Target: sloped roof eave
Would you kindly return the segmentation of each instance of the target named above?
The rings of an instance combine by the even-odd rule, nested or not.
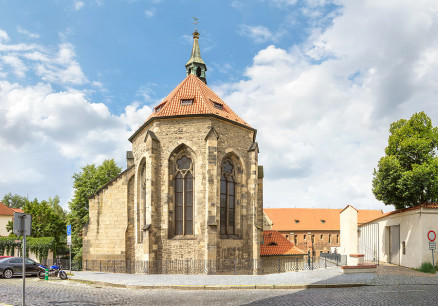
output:
[[[97,195],[104,189],[106,188],[111,184],[121,177],[129,172],[129,170],[133,169],[135,165],[132,165],[130,166],[119,174],[97,190],[91,195],[88,198],[89,200],[93,198]]]
[[[360,226],[371,223],[389,216],[395,215],[409,211],[413,211],[418,210],[422,208],[427,209],[438,209],[438,203],[432,203],[424,204],[424,203],[413,207],[403,208],[405,209],[396,210],[383,214],[383,215],[363,223],[358,226]]]

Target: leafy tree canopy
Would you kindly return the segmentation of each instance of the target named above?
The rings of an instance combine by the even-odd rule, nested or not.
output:
[[[119,174],[121,173],[121,168],[118,167],[112,158],[111,160],[106,160],[100,165],[96,167],[94,164],[84,166],[81,172],[73,174],[74,184],[74,197],[69,203],[70,213],[68,217],[68,223],[72,225],[72,241],[73,247],[72,252],[76,255],[76,259],[82,256],[82,243],[81,232],[84,225],[88,223],[89,218],[88,209],[88,199],[100,188],[109,182]]]
[[[48,201],[39,201],[35,199],[31,201],[26,200],[22,208],[24,212],[32,215],[32,233],[31,237],[35,238],[50,237],[54,238],[53,249],[54,251],[64,247],[66,243],[66,213],[59,204],[60,200],[58,196],[56,196],[52,199],[50,197]],[[8,231],[12,232],[13,228],[13,221],[8,221],[6,228]]]
[[[27,202],[23,209],[24,212],[32,215],[32,237],[54,237],[56,241],[65,244],[62,238],[66,236],[66,214],[59,204],[59,197],[57,196],[53,199],[49,198],[49,202],[44,200],[40,202],[36,199]]]
[[[438,142],[438,129],[432,126],[431,119],[423,112],[413,114],[409,120],[401,119],[391,124],[387,148],[385,150],[386,156],[382,157],[378,163],[377,170],[375,168],[373,175],[372,190],[376,198],[388,205],[393,205],[398,209],[410,207],[427,202],[436,202],[438,199],[438,160],[437,156]]]
[[[23,208],[27,201],[27,198],[19,195],[17,194],[7,193],[9,194],[4,195],[1,201],[0,202],[1,202],[7,206],[13,208]]]

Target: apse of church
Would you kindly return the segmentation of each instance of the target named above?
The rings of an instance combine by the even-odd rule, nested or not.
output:
[[[259,259],[261,233],[263,217],[263,170],[258,164],[258,146],[256,141],[256,130],[234,113],[228,105],[207,86],[206,73],[207,67],[201,57],[199,46],[199,34],[196,30],[193,34],[194,41],[190,59],[186,65],[187,77],[155,108],[149,118],[129,139],[132,144],[132,151],[127,152],[127,169],[111,182],[95,193],[89,200],[89,222],[83,230],[83,260],[117,260],[144,261],[186,259],[206,260],[227,259]]]

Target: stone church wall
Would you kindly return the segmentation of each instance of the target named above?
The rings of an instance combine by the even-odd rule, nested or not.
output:
[[[259,246],[259,238],[254,229],[254,225],[262,216],[257,217],[261,210],[255,207],[261,203],[257,199],[257,152],[247,152],[253,144],[253,131],[222,120],[211,118],[186,118],[180,119],[163,119],[155,121],[136,136],[133,140],[134,164],[138,165],[144,159],[156,172],[154,177],[152,170],[148,171],[147,180],[153,180],[155,184],[150,184],[152,205],[149,209],[151,225],[146,234],[149,238],[142,242],[137,241],[136,250],[136,258],[140,259],[145,253],[150,252],[155,259],[192,259],[243,258],[250,259],[259,257],[253,253],[254,245]],[[173,229],[168,226],[173,224],[173,171],[169,160],[173,151],[182,145],[190,149],[195,165],[194,236],[173,236]],[[219,183],[222,160],[227,156],[234,160],[239,181],[236,200],[236,233],[235,237],[219,237],[219,200],[220,188]],[[138,202],[138,189],[137,187],[134,203],[135,216],[139,216],[138,211],[142,209]],[[216,134],[208,136],[213,127]],[[153,136],[148,136],[147,131],[153,132]],[[156,157],[155,163],[149,162]],[[154,193],[156,201],[152,201]],[[150,255],[146,258],[151,259]]]
[[[134,173],[132,167],[122,173],[112,182],[97,193],[89,201],[89,222],[83,233],[83,256],[84,260],[126,260],[125,256],[126,246],[130,244],[125,240],[125,234],[128,228],[128,208],[127,204],[129,199],[128,182]]]
[[[260,240],[263,216],[263,175],[258,163],[258,149],[254,141],[254,131],[225,121],[210,117],[178,118],[156,120],[137,134],[132,143],[133,149],[132,157],[129,161],[132,166],[90,199],[90,221],[84,232],[84,259],[89,260],[176,260],[259,259]],[[186,150],[194,163],[194,235],[174,236],[174,197],[173,182],[175,173],[174,162],[181,150]],[[221,164],[226,159],[230,159],[234,166],[236,179],[235,218],[236,229],[234,235],[224,236],[220,235],[220,189]]]

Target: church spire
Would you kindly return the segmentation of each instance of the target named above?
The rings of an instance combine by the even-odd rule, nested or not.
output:
[[[193,32],[193,39],[194,39],[190,60],[186,63],[185,68],[186,66],[187,75],[194,74],[206,84],[207,84],[205,71],[206,73],[207,69],[205,62],[202,60],[198,41],[200,35],[197,31],[195,26],[195,32]]]

